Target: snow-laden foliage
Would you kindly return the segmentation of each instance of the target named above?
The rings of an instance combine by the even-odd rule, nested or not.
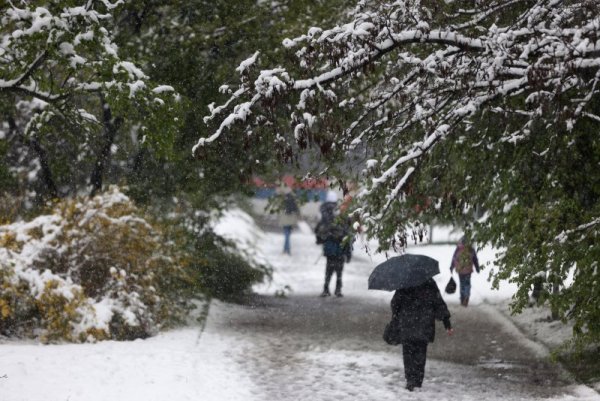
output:
[[[196,148],[216,139],[236,123],[260,126],[277,123],[269,112],[278,105],[277,99],[297,92],[300,101],[288,105],[292,127],[293,136],[280,138],[290,147],[314,140],[322,146],[339,147],[349,152],[383,137],[390,149],[406,141],[398,157],[380,156],[377,173],[372,173],[371,188],[366,194],[384,185],[392,189],[389,199],[395,199],[415,169],[410,167],[461,126],[469,126],[468,118],[500,99],[507,103],[494,107],[493,112],[514,118],[525,117],[522,125],[514,130],[507,130],[500,140],[514,143],[532,131],[534,122],[556,123],[571,132],[577,119],[588,118],[600,121],[590,106],[599,78],[596,73],[600,65],[600,43],[597,38],[600,22],[591,1],[497,1],[470,9],[461,9],[463,2],[454,2],[455,10],[440,20],[424,1],[408,0],[393,2],[360,2],[355,12],[355,19],[347,24],[330,29],[311,28],[305,36],[284,40],[283,45],[294,50],[301,71],[297,73],[281,67],[250,73],[257,60],[256,53],[240,64],[241,83],[224,105],[212,108],[208,121],[218,119],[217,128],[212,136],[200,139]],[[361,109],[358,118],[339,122],[335,128],[327,122],[338,109]],[[330,143],[322,143],[325,139],[311,137],[324,129],[331,130]],[[414,127],[419,127],[419,140],[405,141]],[[556,99],[566,96],[571,100],[556,110]],[[507,99],[518,96],[525,99],[512,105]],[[368,69],[376,69],[376,74],[366,74]]]
[[[167,240],[158,227],[150,223],[123,193],[114,186],[110,191],[89,199],[65,200],[56,205],[52,213],[40,216],[30,221],[0,226],[0,334],[37,335],[46,340],[63,339],[73,341],[81,341],[111,338],[124,339],[149,336],[165,325],[182,319],[186,310],[186,301],[172,289],[188,282],[174,243]]]
[[[219,215],[214,217],[212,223],[212,230],[218,235],[236,244],[235,252],[246,260],[253,266],[257,268],[261,266],[269,266],[269,261],[258,246],[258,242],[264,234],[262,230],[249,214],[238,208],[230,208]]]
[[[59,1],[3,2],[0,6],[0,148],[13,178],[27,187],[27,183],[39,180],[44,192],[53,197],[63,195],[66,190],[56,176],[67,166],[93,158],[93,171],[83,171],[90,179],[90,185],[96,190],[100,189],[105,168],[117,133],[121,127],[129,127],[138,140],[159,149],[168,146],[175,123],[170,115],[177,102],[177,97],[170,86],[153,84],[147,75],[131,61],[120,57],[119,49],[113,40],[115,20],[122,1]],[[69,160],[61,160],[62,168],[55,166],[62,153],[55,151],[54,145],[77,155]],[[79,178],[77,168],[73,168],[73,178]],[[0,165],[0,174],[8,167]]]
[[[358,3],[349,22],[327,29],[312,26],[305,35],[282,41],[288,57],[277,66],[261,67],[260,54],[254,54],[238,67],[239,84],[226,86],[227,101],[212,107],[205,121],[213,127],[213,134],[198,141],[195,153],[214,142],[226,146],[226,136],[243,134],[253,144],[268,144],[283,162],[295,161],[303,149],[317,148],[329,167],[323,172],[338,177],[344,189],[346,179],[361,182],[354,213],[369,234],[381,238],[383,246],[406,243],[405,227],[427,214],[455,216],[477,210],[486,217],[470,227],[476,241],[487,242],[504,251],[498,255],[499,277],[511,277],[521,285],[515,307],[523,307],[531,285],[541,277],[557,316],[574,318],[576,333],[600,338],[596,301],[600,295],[598,275],[600,211],[600,145],[597,137],[600,119],[600,3],[594,0],[533,0],[453,1],[403,0],[393,1],[363,0]],[[573,284],[565,284],[574,268]]]
[[[178,213],[179,219],[170,217],[169,222],[173,232],[172,237],[182,239],[176,240],[184,267],[188,271],[194,282],[206,296],[224,300],[238,300],[251,292],[252,286],[271,278],[272,269],[267,259],[257,247],[257,242],[262,235],[262,230],[257,226],[252,217],[233,205],[229,205],[226,209],[220,212],[215,210],[210,213],[196,212],[191,214],[182,212],[186,209],[181,207]]]
[[[71,6],[66,2],[54,2],[50,4],[34,2],[7,4],[1,9],[0,17],[2,29],[0,39],[0,92],[20,95],[24,98],[21,106],[28,111],[38,110],[25,125],[28,130],[35,130],[37,125],[45,123],[55,114],[62,114],[66,102],[77,96],[83,96],[90,93],[111,92],[116,95],[132,99],[154,93],[154,98],[147,100],[159,103],[165,103],[159,96],[173,91],[172,87],[166,86],[148,87],[146,74],[131,62],[119,58],[118,49],[113,40],[110,28],[113,18],[113,10],[124,2],[103,0],[98,2],[83,2],[77,6]],[[70,116],[80,122],[97,122],[97,116],[85,109],[69,110]]]

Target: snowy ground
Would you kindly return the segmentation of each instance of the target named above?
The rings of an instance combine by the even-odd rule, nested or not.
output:
[[[503,400],[600,400],[600,396],[588,387],[576,385],[557,367],[546,363],[547,348],[523,335],[499,309],[515,289],[506,283],[496,292],[490,290],[486,274],[474,275],[472,305],[466,309],[459,306],[457,294],[447,297],[457,334],[449,338],[438,332],[436,343],[430,348],[424,387],[415,393],[405,392],[400,348],[385,345],[381,339],[382,326],[389,318],[390,293],[366,291],[367,275],[384,256],[370,256],[362,250],[359,242],[352,261],[344,271],[344,298],[318,298],[323,278],[324,262],[308,226],[302,225],[292,235],[292,257],[281,254],[283,237],[278,231],[255,235],[257,256],[266,258],[274,267],[274,282],[256,288],[261,295],[245,306],[213,303],[204,333],[196,326],[171,331],[146,340],[75,345],[46,345],[8,341],[0,345],[0,401],[89,401],[112,400],[136,401],[183,400],[222,401],[336,400]],[[454,248],[446,245],[412,247],[408,252],[428,254],[439,260],[442,273],[436,279],[440,288],[449,279],[448,266]],[[482,261],[493,260],[493,250],[484,250],[479,254]],[[273,297],[274,292],[289,286],[286,298]]]

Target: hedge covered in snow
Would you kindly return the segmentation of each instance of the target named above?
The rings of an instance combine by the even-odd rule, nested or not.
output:
[[[188,303],[177,289],[188,285],[190,280],[178,259],[176,244],[166,239],[159,224],[150,222],[118,188],[111,188],[108,192],[92,198],[62,200],[57,203],[50,214],[42,215],[27,222],[17,222],[0,227],[0,334],[38,337],[44,340],[92,341],[106,339],[129,339],[149,336],[159,329],[184,317]]]

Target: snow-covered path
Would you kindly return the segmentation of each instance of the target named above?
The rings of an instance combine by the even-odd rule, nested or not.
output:
[[[380,339],[383,326],[388,319],[391,293],[366,291],[366,280],[373,267],[383,256],[373,259],[358,248],[344,273],[344,298],[319,298],[325,263],[309,229],[305,227],[292,235],[292,257],[281,254],[282,236],[277,232],[266,233],[258,243],[259,249],[275,267],[274,283],[256,288],[259,293],[248,305],[212,304],[204,333],[197,327],[190,327],[159,334],[154,338],[129,342],[103,342],[96,344],[42,345],[30,342],[6,341],[0,344],[0,401],[195,401],[378,400],[464,400],[507,401],[560,400],[587,401],[600,400],[599,395],[587,387],[575,385],[560,375],[558,368],[545,362],[546,349],[529,341],[489,304],[505,295],[490,292],[484,275],[474,276],[473,306],[465,309],[457,305],[456,295],[447,299],[452,312],[456,335],[450,338],[440,332],[429,352],[424,388],[414,393],[405,391],[400,348],[388,346]],[[436,279],[441,287],[448,278],[447,267],[452,251],[452,246],[427,246],[409,251],[434,256],[439,260],[442,273]],[[285,298],[273,297],[274,291],[287,284],[293,289]],[[482,260],[491,256],[485,252],[479,255]]]
[[[312,233],[307,231],[293,233],[292,257],[281,254],[281,234],[269,232],[260,244],[276,268],[276,282],[292,285],[291,295],[283,299],[270,296],[257,297],[252,304],[242,308],[235,306],[220,307],[221,317],[210,322],[209,332],[213,330],[241,339],[253,338],[252,343],[233,357],[254,383],[253,394],[256,400],[416,400],[534,400],[545,399],[568,400],[599,400],[598,394],[586,387],[574,385],[560,372],[559,368],[547,362],[544,348],[528,340],[491,306],[484,302],[485,294],[475,296],[479,304],[466,309],[456,305],[455,299],[449,299],[456,335],[449,339],[441,329],[434,345],[430,347],[424,387],[415,393],[405,391],[400,348],[386,345],[381,339],[381,332],[389,317],[389,293],[366,291],[366,280],[375,263],[359,249],[345,271],[343,298],[320,298],[324,260],[318,260],[319,248],[314,245]],[[422,247],[419,252],[434,252],[443,265],[442,258],[451,256],[452,246]]]
[[[256,387],[253,391],[257,400],[329,400],[333,399],[364,400],[430,399],[455,400],[459,394],[461,400],[497,400],[586,399],[577,387],[562,379],[554,367],[537,358],[534,351],[530,349],[498,322],[490,318],[487,311],[475,309],[468,314],[462,313],[455,319],[458,331],[454,338],[445,340],[439,332],[437,342],[430,348],[425,385],[417,394],[410,394],[403,389],[404,382],[400,348],[387,346],[380,340],[383,325],[388,317],[387,310],[380,303],[347,297],[343,301],[335,299],[323,300],[302,296],[287,300],[273,300],[241,310],[234,308],[227,313],[227,327],[218,327],[219,331],[243,338],[253,337],[252,344],[244,348],[234,359],[247,372]]]
[[[244,399],[249,395],[250,381],[244,382],[244,373],[219,361],[227,361],[227,349],[232,346],[227,339],[208,335],[199,342],[199,329],[194,327],[165,333],[149,339],[130,342],[119,342],[107,341],[95,344],[42,345],[30,343],[0,343],[0,401],[118,401],[219,400],[218,395],[222,393],[224,383],[238,383],[238,387],[228,389],[228,397],[233,400]]]

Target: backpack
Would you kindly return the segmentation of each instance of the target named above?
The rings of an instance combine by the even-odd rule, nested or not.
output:
[[[341,242],[347,234],[342,225],[338,224],[332,220],[328,220],[322,219],[317,225],[315,229],[316,241],[317,244],[323,244],[327,241]]]
[[[343,256],[345,254],[345,250],[342,246],[340,241],[336,241],[331,239],[329,239],[324,242],[323,247],[323,253],[325,257]]]
[[[317,224],[317,225],[314,231],[315,231],[316,240],[316,244],[324,244],[327,239],[329,229],[328,228],[328,223],[322,220]]]
[[[340,256],[351,253],[351,249],[348,244],[344,245],[343,243],[348,233],[347,227],[339,221],[329,220],[322,219],[315,228],[316,240],[316,244],[323,244],[323,253],[325,257]]]
[[[463,245],[459,245],[457,248],[457,253],[455,263],[455,268],[458,274],[468,274],[473,272],[473,260],[472,262],[473,255],[472,250],[470,247]]]

